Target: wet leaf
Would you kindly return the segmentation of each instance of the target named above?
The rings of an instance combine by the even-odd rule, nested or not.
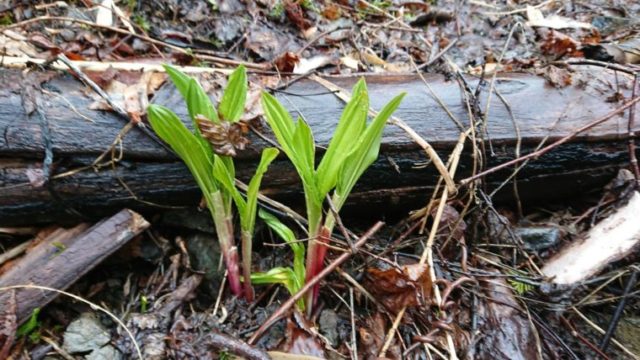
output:
[[[384,270],[376,268],[371,268],[367,270],[365,286],[379,300],[391,311],[396,313],[405,307],[413,307],[426,304],[431,298],[432,287],[428,272],[427,265],[414,264],[402,266],[400,270],[396,267]]]
[[[293,321],[289,319],[287,323],[286,337],[286,341],[283,347],[283,351],[292,354],[308,355],[326,359],[324,352],[324,346],[317,338],[308,332],[302,329]]]

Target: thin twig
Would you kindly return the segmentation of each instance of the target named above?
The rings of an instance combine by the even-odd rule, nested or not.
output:
[[[640,97],[636,97],[628,101],[622,106],[587,124],[581,127],[570,134],[565,136],[560,139],[541,149],[486,170],[460,181],[460,184],[465,185],[478,179],[508,167],[513,166],[524,161],[537,158],[543,155],[557,147],[571,140],[581,133],[590,129],[608,120],[612,117],[624,111],[640,101]]]
[[[628,127],[628,146],[630,159],[630,163],[636,182],[636,187],[640,187],[640,171],[636,155],[635,144],[635,133],[634,129],[635,125],[635,110],[636,106],[635,105],[630,108],[629,114]],[[632,98],[636,98],[636,93],[638,82],[638,77],[637,73],[634,77],[632,93]]]
[[[353,255],[351,252],[345,252],[334,260],[320,272],[306,283],[300,290],[285,302],[268,318],[252,336],[247,343],[253,344],[263,335],[265,331],[284,315],[290,308],[321,280],[347,260]],[[384,223],[380,221],[375,224],[356,241],[354,245],[357,249],[366,243],[366,241],[378,231],[384,224]]]
[[[606,332],[602,340],[599,345],[599,348],[604,352],[607,348],[612,337],[616,329],[620,319],[623,313],[629,294],[635,285],[637,281],[638,275],[638,270],[634,269],[631,274],[627,282],[622,296],[620,301],[617,306],[609,324]]]

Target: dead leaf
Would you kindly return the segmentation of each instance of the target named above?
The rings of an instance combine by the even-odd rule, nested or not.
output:
[[[311,22],[304,17],[304,13],[302,7],[298,1],[284,0],[284,5],[285,13],[287,17],[297,28],[303,32],[312,27]]]
[[[383,347],[388,326],[386,320],[381,312],[375,312],[372,316],[366,319],[364,324],[363,324],[358,328],[358,332],[360,343],[358,347],[362,351],[364,360],[377,360],[379,359],[378,355]],[[401,359],[401,351],[394,337],[385,357],[395,359]]]
[[[8,358],[10,350],[14,341],[17,328],[17,318],[16,314],[17,308],[15,293],[15,290],[10,290],[0,295],[0,359],[4,359]]]
[[[299,56],[295,53],[291,52],[285,52],[274,60],[274,66],[281,72],[291,73],[294,69],[297,64],[300,60]]]
[[[548,82],[553,86],[557,88],[562,88],[568,86],[572,84],[572,75],[570,71],[566,68],[561,68],[554,66],[549,66],[544,68],[543,75]]]
[[[340,18],[341,14],[341,8],[332,2],[331,2],[326,5],[325,6],[322,12],[322,15],[327,19],[332,21],[337,19]]]
[[[432,287],[426,264],[422,265],[418,264],[404,265],[401,269],[395,267],[384,270],[376,268],[368,268],[366,275],[366,288],[391,311],[396,313],[405,307],[413,307],[425,304],[431,300],[431,295]]]
[[[556,15],[552,15],[547,17],[544,16],[541,10],[529,5],[527,5],[526,11],[528,19],[527,25],[534,27],[546,27],[554,29],[573,28],[580,28],[591,29],[592,25],[588,23],[578,21],[568,18]]]
[[[581,45],[579,42],[564,34],[552,29],[546,29],[538,29],[537,33],[540,38],[541,46],[540,46],[542,53],[555,56],[556,57],[568,56],[573,57],[582,57],[582,52],[578,50]]]
[[[286,340],[283,349],[286,353],[293,354],[308,355],[325,358],[324,349],[322,343],[313,335],[299,327],[295,322],[290,319],[287,320]]]
[[[165,73],[149,72],[130,74],[128,75],[139,76],[136,83],[129,85],[121,81],[132,80],[118,72],[114,77],[110,77],[114,74],[107,74],[103,82],[108,82],[106,86],[102,87],[114,102],[123,108],[131,117],[133,121],[140,121],[140,117],[145,113],[149,96],[155,92],[166,79]],[[93,110],[99,110],[112,111],[111,107],[105,100],[95,95],[96,100],[88,107]],[[112,80],[108,81],[109,77]]]

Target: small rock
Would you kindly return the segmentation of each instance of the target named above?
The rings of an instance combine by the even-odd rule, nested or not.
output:
[[[224,269],[220,269],[221,253],[219,243],[216,237],[212,235],[204,233],[197,233],[187,237],[185,240],[191,263],[192,269],[203,272],[206,280],[203,284],[210,294],[214,296],[217,295],[222,277],[224,274]]]
[[[118,360],[122,359],[122,355],[117,349],[110,345],[106,345],[106,346],[96,349],[84,358],[87,360]]]
[[[76,35],[74,31],[69,29],[63,29],[60,33],[61,36],[65,41],[70,42],[75,40]]]
[[[538,227],[519,227],[515,229],[516,235],[520,237],[524,243],[525,249],[538,251],[550,248],[558,244],[562,236],[562,233],[558,227],[550,226],[542,226]]]
[[[66,351],[73,354],[76,353],[86,353],[100,348],[109,343],[111,339],[110,335],[97,318],[91,313],[84,313],[77,319],[70,323],[65,332],[63,346]]]
[[[335,348],[338,344],[338,325],[339,319],[337,315],[334,311],[329,309],[326,309],[321,312],[319,319],[319,325],[320,331],[327,339],[331,344]]]

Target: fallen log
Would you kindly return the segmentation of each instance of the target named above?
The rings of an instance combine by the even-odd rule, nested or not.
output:
[[[107,257],[149,226],[148,222],[138,214],[129,210],[122,210],[111,217],[102,221],[91,227],[85,224],[81,224],[68,230],[60,229],[52,233],[27,252],[25,256],[4,266],[5,271],[0,274],[0,288],[19,286],[26,287],[14,289],[17,307],[16,312],[18,324],[28,319],[34,309],[42,307],[58,296],[58,293],[34,288],[28,288],[29,285],[42,286],[59,290],[64,290],[73,284],[81,277]],[[5,297],[9,292],[5,291],[0,293],[0,314],[7,303]]]
[[[186,168],[171,154],[135,128],[123,138],[123,159],[112,167],[104,167],[98,171],[90,168],[91,163],[110,146],[125,123],[114,113],[88,110],[92,100],[87,89],[69,75],[38,72],[27,74],[12,70],[0,70],[0,174],[0,226],[55,221],[91,219],[115,208],[128,207],[138,211],[165,206],[193,206],[199,200],[199,192]],[[563,88],[552,87],[543,77],[526,74],[506,74],[499,77],[495,86],[500,96],[492,94],[486,126],[477,126],[478,136],[483,136],[484,162],[489,167],[514,159],[518,143],[521,155],[530,152],[540,144],[569,134],[584,124],[617,108],[621,104],[607,100],[616,92],[616,83],[612,73],[605,69],[584,67],[574,72],[574,84]],[[525,203],[575,195],[602,185],[615,175],[618,168],[628,163],[626,117],[618,116],[578,136],[572,141],[528,164],[517,176],[520,197]],[[351,204],[367,203],[366,211],[406,211],[428,198],[439,174],[432,166],[421,166],[427,159],[421,149],[399,128],[389,125],[384,134],[381,156],[363,177],[350,200]],[[428,91],[421,79],[415,76],[367,76],[372,108],[378,109],[395,94],[404,91],[408,93],[396,115],[434,146],[445,160],[459,137],[460,128]],[[319,146],[327,144],[344,105],[322,86],[310,80],[301,80],[276,95],[296,115],[301,114],[309,123]],[[302,201],[301,188],[294,170],[283,157],[273,163],[263,182],[265,194],[282,201]],[[469,126],[468,111],[457,82],[449,81],[438,75],[429,75],[426,80],[461,126]],[[259,152],[267,143],[253,134],[250,148],[238,156],[238,177],[246,180],[253,172]],[[186,110],[182,99],[172,85],[167,83],[155,94],[153,102],[170,107],[186,120]],[[53,152],[52,180],[43,186],[39,183],[47,136],[43,136],[43,129],[50,131],[49,139]],[[28,77],[40,77],[46,93],[37,93],[43,105],[41,111],[26,111],[30,91],[23,84],[38,82]],[[469,176],[473,168],[471,152],[466,150],[459,167],[458,179]],[[488,189],[494,188],[512,174],[513,167],[487,177]],[[479,86],[480,109],[485,111],[489,86],[469,78],[470,87]],[[357,77],[327,78],[343,88],[350,89]],[[623,95],[628,97],[627,79],[620,75]],[[501,194],[507,198],[512,196],[512,186],[505,186]]]

